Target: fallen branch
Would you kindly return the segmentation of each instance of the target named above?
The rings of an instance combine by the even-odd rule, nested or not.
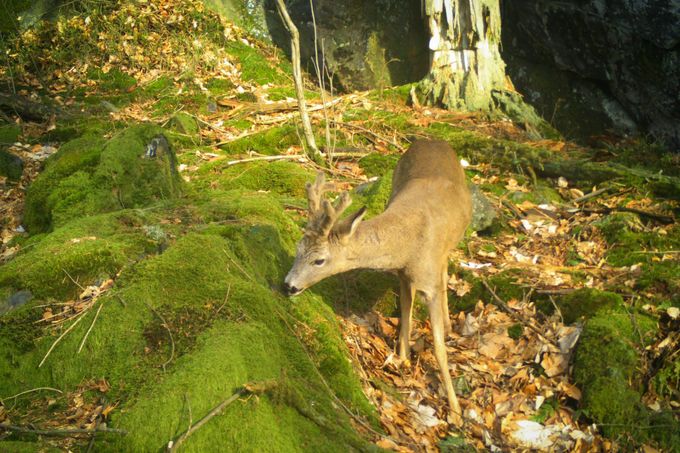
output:
[[[47,387],[40,387],[28,390],[27,390],[11,396],[4,398],[0,398],[0,403],[4,404],[4,401],[17,398],[20,396],[34,392],[39,391],[45,390],[49,391],[53,391],[62,394],[64,393],[60,390],[55,388]]]
[[[260,156],[228,161],[227,164],[229,166],[244,163],[259,161],[267,161],[290,160],[299,160],[306,163],[309,159],[307,155],[297,154],[292,155],[282,155]],[[370,153],[364,152],[335,152],[331,154],[334,157],[364,157]],[[321,157],[326,157],[326,153],[320,153]]]
[[[35,429],[22,426],[6,424],[0,423],[0,428],[8,431],[26,433],[47,436],[71,436],[83,434],[89,435],[93,435],[96,433],[106,433],[126,435],[127,431],[119,429],[101,427],[94,429],[56,429],[52,430],[44,429]]]
[[[621,207],[603,207],[605,208],[594,209],[584,208],[568,209],[567,212],[572,213],[582,212],[589,214],[609,214],[613,212],[628,212],[653,219],[665,224],[670,224],[675,223],[675,218],[671,216],[646,211],[635,208]]]
[[[511,309],[504,300],[499,297],[484,278],[480,278],[483,285],[491,294],[493,298],[501,308],[513,318],[525,325],[545,340],[558,347],[560,346],[557,341],[546,338],[542,332],[538,328],[534,326]]]
[[[241,397],[250,394],[259,394],[271,389],[278,384],[274,381],[267,381],[260,383],[256,383],[246,384],[232,395],[214,408],[206,415],[194,424],[189,427],[187,431],[183,433],[175,440],[168,441],[167,452],[175,452],[189,436],[199,429],[215,416],[220,414],[225,408]]]
[[[603,194],[612,190],[613,189],[609,187],[605,187],[591,192],[587,194],[572,200],[575,203],[580,203]]]

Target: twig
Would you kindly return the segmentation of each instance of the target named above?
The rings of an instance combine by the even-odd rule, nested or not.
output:
[[[40,368],[57,345],[64,337],[67,334],[84,318],[84,314],[88,312],[83,310],[78,316],[76,320],[57,338],[48,351],[40,363],[39,362],[38,368]]]
[[[0,403],[4,403],[4,401],[12,399],[15,399],[22,395],[38,391],[46,390],[51,391],[57,392],[61,394],[63,394],[64,393],[60,390],[55,388],[47,387],[40,387],[28,390],[27,390],[11,396],[4,398],[0,398]]]
[[[222,309],[227,303],[229,299],[231,287],[231,284],[229,284],[228,287],[223,304],[217,309],[214,315],[216,317]]]
[[[251,281],[256,281],[244,268],[233,259],[225,249],[223,249],[223,251],[228,258],[240,271],[245,276]]]
[[[501,201],[502,205],[509,209],[517,219],[523,219],[525,216],[514,204],[504,199],[502,200]]]
[[[96,312],[93,320],[85,335],[82,340],[80,345],[76,353],[80,353],[86,341],[96,322],[100,312],[104,304],[101,302]]]
[[[389,139],[384,137],[369,129],[352,123],[338,122],[340,121],[330,120],[330,121],[337,126],[343,126],[356,129],[374,137],[376,139],[392,145],[396,147],[401,153],[405,153],[405,149],[401,146],[394,140]]]
[[[604,207],[606,208],[594,209],[583,208],[569,209],[566,211],[570,213],[583,212],[589,214],[609,214],[613,212],[628,212],[651,218],[665,224],[670,224],[675,223],[675,218],[671,216],[646,211],[635,208],[621,207]]]
[[[102,419],[102,413],[104,408],[103,404],[98,411],[96,416],[95,433],[93,433],[88,444],[87,448],[86,453],[90,453],[93,450],[96,438],[96,431],[100,426]],[[100,401],[101,403],[101,398]]]
[[[263,393],[273,387],[276,383],[272,381],[266,381],[261,383],[247,384],[242,387],[231,396],[222,402],[192,426],[190,425],[189,429],[178,437],[177,440],[172,440],[168,442],[167,449],[167,453],[175,452],[186,439],[211,419],[222,412],[225,408],[242,396],[249,394]]]
[[[549,295],[549,297],[548,297],[556,312],[559,316],[561,323],[564,324],[564,319],[560,309],[557,305],[552,296],[553,295]]]
[[[236,164],[260,161],[294,160],[299,160],[306,163],[309,159],[307,155],[296,154],[294,155],[283,155],[261,156],[246,158],[238,160],[233,160],[226,162],[229,167]],[[334,157],[363,157],[371,153],[363,152],[339,152],[331,154]],[[320,153],[321,157],[326,157],[327,153]]]
[[[502,309],[508,313],[509,315],[528,327],[542,338],[556,346],[559,346],[557,341],[550,339],[546,338],[542,332],[537,328],[515,312],[511,309],[509,307],[506,302],[499,297],[484,278],[480,278],[484,287],[490,292],[494,299]]]
[[[144,302],[147,307],[160,319],[162,325],[166,330],[170,339],[171,343],[171,349],[170,356],[161,366],[164,372],[167,365],[174,359],[175,349],[175,344],[172,333],[167,323],[160,313],[156,310],[148,303]]]
[[[613,189],[609,187],[605,187],[591,192],[587,194],[572,200],[575,203],[580,203],[603,194],[612,190]]]
[[[254,157],[237,160],[232,160],[227,162],[227,165],[230,166],[241,163],[253,162],[258,161],[265,161],[288,160],[295,160],[300,159],[305,161],[309,158],[305,155],[297,154],[295,155],[284,155],[262,156]]]
[[[101,427],[94,429],[61,429],[51,430],[35,429],[22,426],[0,423],[0,428],[9,431],[27,433],[48,436],[69,436],[83,434],[91,435],[97,433],[108,433],[126,435],[127,431],[119,429]]]
[[[577,290],[574,288],[557,288],[555,289],[540,289],[536,290],[537,295],[538,294],[549,295],[562,295],[569,294]]]
[[[193,431],[193,417],[188,395],[185,394],[185,399],[189,413],[189,421],[187,430],[178,438],[176,442],[171,440],[168,444],[167,451],[169,452],[176,451],[179,447]]]
[[[85,289],[75,280],[72,277],[65,269],[62,269],[73,283],[79,287],[80,289],[84,291]]]

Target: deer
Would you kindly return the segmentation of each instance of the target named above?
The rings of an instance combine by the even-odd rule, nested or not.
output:
[[[435,356],[449,403],[449,420],[456,426],[462,426],[462,416],[449,371],[445,339],[451,331],[447,293],[449,254],[462,238],[472,216],[472,203],[464,172],[455,152],[445,141],[416,140],[400,158],[393,173],[391,194],[385,210],[380,214],[364,221],[365,207],[346,217],[340,217],[352,202],[349,193],[344,191],[333,204],[322,196],[334,188],[334,184],[325,181],[323,172],[319,173],[314,183],[306,183],[308,203],[308,221],[297,247],[293,266],[285,278],[283,288],[289,296],[295,296],[325,278],[354,269],[371,269],[397,273],[400,284],[400,321],[398,340],[398,353],[401,359],[408,360],[410,356],[410,339],[413,303],[417,294],[424,300],[429,312]]]

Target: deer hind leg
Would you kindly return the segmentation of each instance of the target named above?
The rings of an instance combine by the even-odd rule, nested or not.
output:
[[[445,289],[439,288],[431,294],[426,294],[427,301],[430,317],[433,336],[434,351],[440,370],[441,379],[446,391],[449,405],[450,421],[456,426],[462,426],[462,422],[461,410],[454,390],[449,372],[447,353],[446,349],[443,313],[442,304],[446,303],[446,298],[441,297],[445,294]]]
[[[400,320],[400,330],[398,342],[399,348],[399,356],[403,359],[409,359],[410,355],[410,347],[409,343],[410,337],[412,317],[412,309],[415,296],[415,287],[411,281],[404,275],[400,273],[400,309],[401,313]]]
[[[443,290],[442,299],[442,304],[441,304],[443,320],[444,332],[445,337],[452,333],[452,327],[451,320],[449,312],[448,299],[447,291],[448,283],[448,272],[445,266],[442,273],[443,275],[443,282],[442,286]]]

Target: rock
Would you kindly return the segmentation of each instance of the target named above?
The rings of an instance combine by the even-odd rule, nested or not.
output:
[[[0,149],[0,176],[5,176],[11,181],[18,181],[21,177],[23,173],[23,160],[19,157],[7,151]]]
[[[182,134],[189,135],[195,135],[199,133],[200,129],[199,125],[197,121],[193,116],[183,112],[177,112],[172,118],[170,122],[171,128],[178,132]]]
[[[330,0],[316,0],[314,14],[317,27],[317,42],[324,45],[325,64],[329,73],[334,74],[335,86],[347,90],[364,90],[374,88],[381,88],[413,82],[421,79],[427,73],[429,64],[428,35],[421,14],[419,2],[401,2],[393,0],[383,0],[371,2],[356,0],[337,2]],[[307,70],[314,75],[312,62],[314,55],[314,29],[309,0],[295,0],[288,3],[289,13],[300,31],[301,49],[301,61],[308,65]],[[273,41],[283,49],[289,49],[290,38],[282,27],[274,2],[266,2],[265,7],[266,21]]]
[[[621,134],[628,134],[638,129],[649,132],[672,147],[680,146],[680,98],[668,94],[680,92],[680,26],[680,12],[675,1],[668,0],[612,1],[586,0],[577,4],[553,2],[505,2],[503,10],[503,55],[508,65],[508,72],[517,87],[545,118],[570,137],[583,138],[609,130]]]
[[[490,227],[498,217],[498,213],[480,189],[474,184],[469,184],[472,197],[473,215],[470,227],[473,231],[481,231]]]
[[[33,298],[33,294],[28,290],[22,290],[12,294],[4,301],[0,305],[0,314],[4,313],[11,310],[19,307],[23,305],[29,301]]]

